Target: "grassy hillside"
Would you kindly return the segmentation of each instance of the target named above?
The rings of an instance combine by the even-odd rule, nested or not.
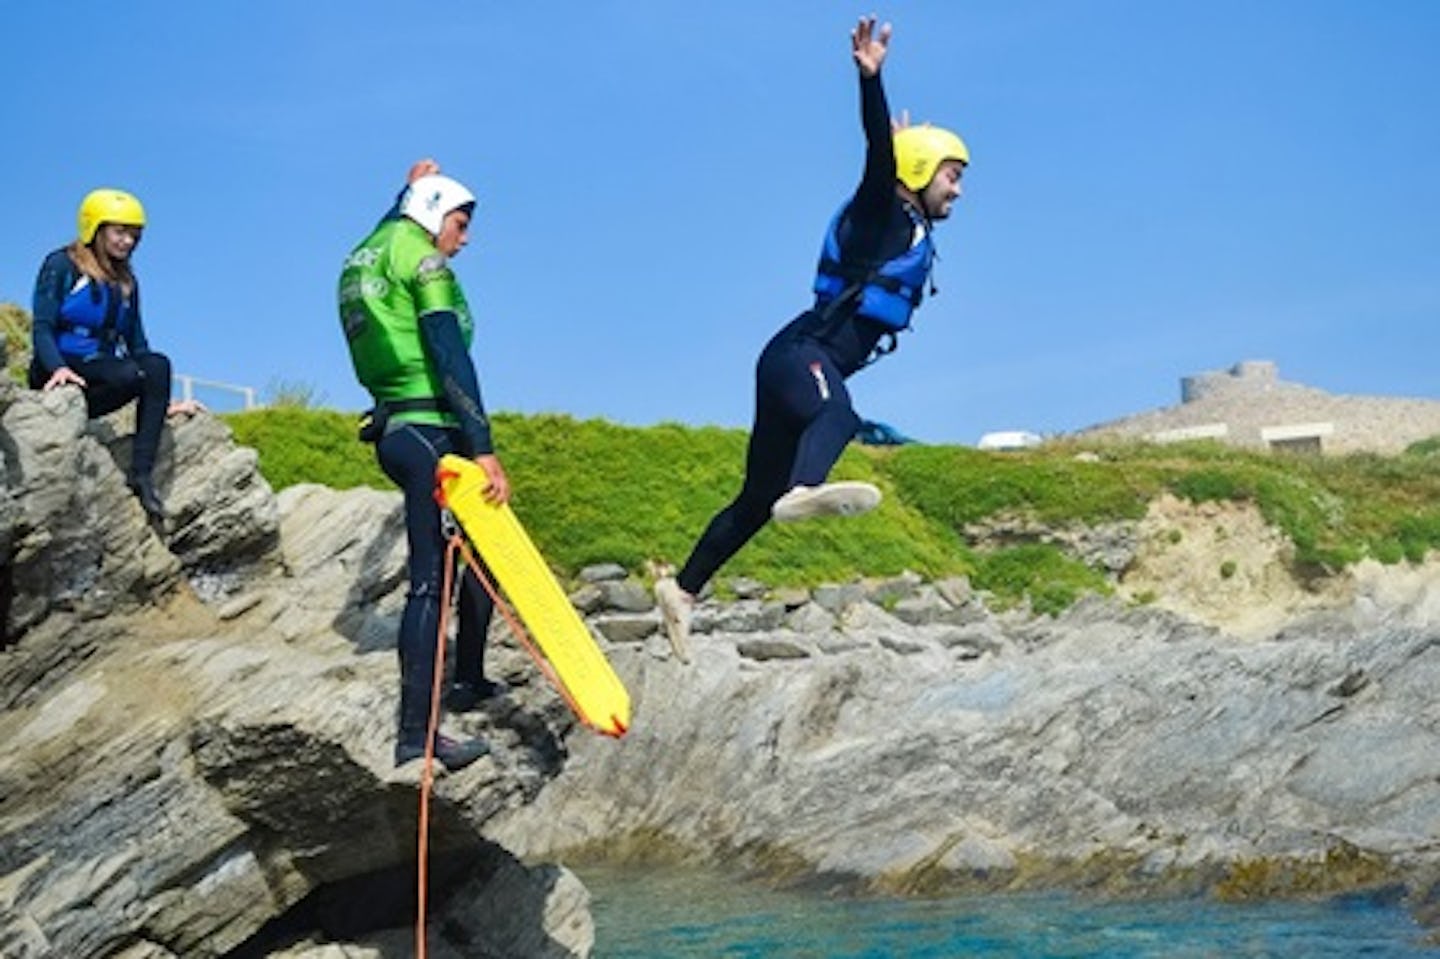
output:
[[[1149,501],[1164,490],[1192,500],[1249,500],[1295,542],[1302,573],[1330,571],[1369,555],[1385,562],[1417,560],[1440,543],[1440,444],[1426,442],[1399,457],[1304,458],[1243,452],[1213,444],[1085,446],[1061,443],[1019,453],[986,453],[963,447],[915,446],[887,449],[849,448],[837,468],[836,477],[874,481],[887,495],[877,512],[853,520],[767,527],[721,574],[752,576],[774,586],[897,574],[906,568],[930,576],[964,573],[1005,602],[1028,596],[1036,609],[1057,611],[1085,590],[1105,590],[1104,577],[1048,546],[1030,545],[981,555],[964,547],[959,531],[966,523],[1018,512],[1051,524],[1094,523],[1142,516]],[[743,431],[674,425],[638,428],[552,415],[526,416],[495,416],[497,444],[516,491],[514,505],[549,561],[565,576],[592,562],[616,561],[638,571],[648,558],[680,563],[707,520],[738,489],[745,442]],[[226,416],[239,441],[258,448],[262,472],[276,489],[300,482],[392,488],[374,462],[372,449],[354,439],[354,416],[327,410],[276,408]]]
[[[28,312],[16,304],[0,301],[0,363],[4,368],[3,375],[14,382],[24,384],[31,351],[31,318]]]
[[[614,560],[638,571],[649,558],[680,564],[708,519],[738,490],[746,436],[742,431],[665,425],[642,429],[552,415],[526,417],[498,413],[493,420],[499,451],[515,491],[513,505],[546,556],[562,573],[571,574],[588,564]],[[768,528],[725,572],[753,576],[774,585],[850,579],[855,573],[894,574],[908,568],[932,576],[970,572],[974,567],[956,535],[893,496],[878,512],[851,522]],[[381,489],[394,488],[377,467],[372,448],[354,439],[354,415],[286,407],[225,416],[239,442],[258,448],[262,473],[276,489],[300,482],[323,482],[337,489],[363,485]],[[836,475],[891,486],[874,457],[852,448],[841,461]]]

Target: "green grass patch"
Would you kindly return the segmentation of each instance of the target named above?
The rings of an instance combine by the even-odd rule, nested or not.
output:
[[[950,446],[906,446],[891,453],[884,464],[899,494],[927,516],[956,528],[998,514],[1025,514],[1043,522],[1098,522],[1141,517],[1154,490],[1154,484],[1138,484],[1124,471],[1104,462],[1087,462],[1051,449],[997,453]]]
[[[293,406],[276,406],[221,416],[230,427],[238,443],[258,450],[260,472],[276,491],[302,483],[320,483],[335,489],[346,489],[363,486],[387,490],[394,487],[376,463],[373,447],[357,441],[358,414]]]
[[[550,563],[565,576],[598,562],[617,562],[638,572],[649,559],[681,564],[708,521],[740,490],[746,441],[745,431],[664,424],[644,429],[559,415],[522,416],[502,413],[493,417],[497,451],[513,484],[513,507]],[[968,573],[971,565],[956,533],[905,504],[868,450],[851,448],[836,466],[835,478],[872,481],[888,492],[886,500],[876,512],[862,517],[765,528],[723,571],[724,576],[750,576],[775,587],[850,580],[857,576],[890,576],[909,569],[930,577]],[[376,464],[373,448],[355,439],[356,415],[286,406],[225,416],[239,442],[259,449],[261,472],[276,490],[301,482],[321,482],[338,489],[360,486],[394,488]]]
[[[748,576],[777,587],[893,575],[908,569],[929,577],[963,574],[1007,604],[1027,598],[1037,611],[1057,612],[1085,591],[1106,591],[1105,577],[1048,546],[1023,546],[986,554],[965,548],[964,527],[994,517],[1027,517],[1053,527],[1140,519],[1153,499],[1167,492],[1194,502],[1249,502],[1295,543],[1297,573],[1325,573],[1369,556],[1387,563],[1419,560],[1440,541],[1440,445],[1426,441],[1400,456],[1280,457],[1205,443],[1167,445],[1055,443],[1021,452],[992,453],[954,446],[849,447],[833,476],[876,483],[886,494],[880,509],[863,517],[767,527],[725,567],[721,577]],[[739,491],[747,436],[740,430],[665,424],[644,428],[565,416],[497,414],[494,418],[496,445],[514,486],[514,507],[551,563],[566,576],[595,562],[614,561],[638,572],[649,559],[681,564],[709,519]],[[240,442],[259,450],[261,472],[276,489],[303,482],[391,489],[368,446],[355,439],[356,414],[301,407],[279,407],[224,416]]]
[[[993,593],[1001,608],[1013,606],[1028,597],[1032,609],[1038,613],[1054,615],[1069,607],[1083,594],[1091,592],[1107,595],[1113,591],[1101,573],[1067,556],[1056,547],[1045,544],[1030,544],[976,555],[976,569],[972,577],[973,586]]]

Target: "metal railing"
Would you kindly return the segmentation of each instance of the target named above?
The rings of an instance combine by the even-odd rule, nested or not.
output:
[[[195,400],[195,386],[207,389],[239,394],[243,401],[243,409],[249,410],[257,407],[256,391],[253,387],[231,384],[201,378],[186,374],[177,373],[172,375],[173,382],[178,385],[180,392],[179,398],[183,400]]]

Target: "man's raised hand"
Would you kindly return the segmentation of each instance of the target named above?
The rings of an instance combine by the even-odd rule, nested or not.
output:
[[[886,56],[892,29],[888,22],[876,28],[877,18],[873,16],[862,17],[851,34],[853,56],[861,75],[868,78],[877,75]]]

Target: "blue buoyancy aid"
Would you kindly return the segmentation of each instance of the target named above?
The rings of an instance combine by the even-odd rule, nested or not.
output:
[[[133,323],[134,303],[117,285],[98,281],[80,273],[60,306],[57,327],[56,346],[67,360],[88,360],[100,355],[115,355],[117,341],[123,341]]]
[[[847,207],[843,207],[831,221],[824,240],[813,289],[816,296],[816,310],[822,311],[844,299],[857,296],[855,314],[877,321],[893,331],[907,329],[914,310],[921,302],[935,256],[935,250],[928,222],[907,205],[906,210],[914,223],[916,238],[908,250],[893,259],[878,265],[846,263],[842,261],[838,232]]]

